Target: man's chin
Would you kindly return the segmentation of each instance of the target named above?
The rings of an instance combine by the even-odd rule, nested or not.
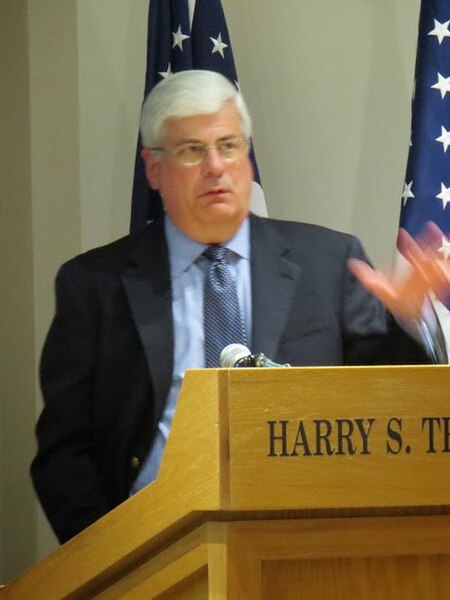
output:
[[[202,219],[205,224],[215,224],[219,226],[222,222],[225,226],[229,226],[235,224],[236,230],[249,213],[241,208],[229,202],[214,202],[209,205],[202,215]]]
[[[203,213],[200,222],[197,222],[196,233],[193,237],[199,241],[206,243],[221,243],[233,237],[249,213],[226,205],[216,205]]]
[[[204,211],[205,217],[210,218],[226,218],[231,217],[237,213],[237,209],[235,205],[226,200],[216,200],[208,204]]]

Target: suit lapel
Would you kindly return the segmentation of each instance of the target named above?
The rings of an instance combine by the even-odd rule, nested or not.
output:
[[[257,217],[251,215],[252,309],[252,352],[256,353],[263,352],[270,357],[276,357],[279,342],[292,306],[293,297],[301,272],[301,268],[290,260],[290,247],[281,237],[270,220]]]
[[[129,255],[130,266],[123,276],[123,282],[134,319],[143,347],[151,376],[154,391],[155,413],[159,417],[162,411],[164,403],[171,385],[173,366],[173,331],[170,272],[167,246],[164,234],[163,220],[151,224],[148,229],[138,235]]]

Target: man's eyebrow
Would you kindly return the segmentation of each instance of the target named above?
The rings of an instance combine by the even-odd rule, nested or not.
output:
[[[186,139],[182,139],[177,142],[176,146],[193,143],[203,144],[207,145],[207,142],[203,140],[196,138],[184,138]],[[222,136],[221,136],[214,141],[218,142],[223,141],[230,139],[234,139],[241,136],[231,133],[230,134],[226,134]]]
[[[184,138],[186,139],[182,139],[177,142],[177,146],[180,145],[192,143],[198,143],[202,144],[205,143],[205,142],[197,138]]]

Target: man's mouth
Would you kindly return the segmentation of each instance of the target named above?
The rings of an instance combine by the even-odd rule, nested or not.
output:
[[[202,196],[215,197],[220,197],[224,196],[229,193],[229,190],[225,188],[215,188],[208,190],[202,194]]]

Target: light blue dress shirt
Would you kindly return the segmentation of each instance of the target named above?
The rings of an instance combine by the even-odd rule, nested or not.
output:
[[[203,253],[207,246],[191,239],[178,230],[166,214],[164,226],[168,246],[172,291],[172,312],[174,327],[174,367],[171,384],[164,412],[160,421],[154,442],[130,491],[133,495],[157,477],[160,464],[172,421],[184,373],[189,368],[204,368],[203,294],[204,275],[208,262]],[[230,250],[228,260],[231,273],[236,282],[239,304],[245,327],[247,339],[251,345],[251,281],[250,258],[250,226],[247,218],[232,238],[223,244]]]

